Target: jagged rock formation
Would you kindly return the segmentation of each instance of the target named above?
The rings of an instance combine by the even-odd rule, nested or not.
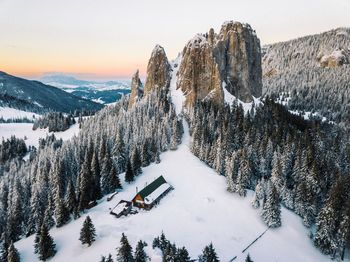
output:
[[[147,76],[144,89],[145,95],[149,94],[151,91],[155,90],[168,89],[170,82],[170,74],[171,68],[167,56],[162,46],[156,45],[152,52],[151,57],[148,64],[147,71]]]
[[[244,102],[252,102],[253,96],[257,97],[261,96],[262,86],[261,57],[260,42],[252,28],[248,25],[237,22],[230,21],[223,24],[219,34],[215,34],[213,29],[210,29],[208,34],[202,35],[196,35],[184,48],[182,54],[182,61],[179,70],[177,88],[181,88],[186,96],[186,105],[191,105],[197,100],[212,99],[218,103],[223,103],[224,99],[223,85],[228,92]]]
[[[253,96],[257,97],[261,96],[262,85],[261,58],[260,42],[252,28],[248,25],[237,22],[230,21],[225,23],[222,27],[219,34],[215,34],[214,30],[211,28],[207,34],[199,34],[187,43],[182,52],[182,58],[178,73],[177,88],[180,88],[186,97],[186,106],[191,106],[198,100],[210,99],[219,104],[223,104],[225,100],[225,91],[236,97],[244,102],[252,102]],[[143,91],[145,96],[155,90],[159,91],[168,89],[170,84],[171,76],[171,68],[164,49],[157,44],[153,51],[147,67],[147,77]],[[130,99],[129,108],[132,107],[136,97],[140,97],[138,80],[133,78],[132,90]]]
[[[215,59],[219,66],[221,78],[226,84],[226,89],[232,94],[244,102],[249,102],[252,100],[252,96],[257,97],[261,97],[262,87],[261,52],[260,42],[252,28],[248,25],[230,21],[223,25],[219,34],[217,37],[217,42],[213,50]]]
[[[131,87],[131,91],[130,98],[128,106],[129,110],[138,100],[138,99],[142,98],[143,92],[143,88],[142,83],[139,77],[139,70],[137,70],[133,76],[132,78]]]
[[[180,88],[186,97],[186,105],[193,105],[196,100],[211,99],[219,103],[223,103],[224,99],[223,91],[221,87],[221,79],[218,65],[215,61],[213,54],[213,47],[203,35],[197,35],[187,44],[182,53],[183,55],[178,74],[178,84],[177,88]]]

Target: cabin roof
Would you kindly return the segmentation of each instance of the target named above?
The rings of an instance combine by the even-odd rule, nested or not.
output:
[[[153,192],[162,185],[166,183],[167,183],[163,176],[160,176],[151,183],[144,188],[138,193],[143,199],[145,198]]]

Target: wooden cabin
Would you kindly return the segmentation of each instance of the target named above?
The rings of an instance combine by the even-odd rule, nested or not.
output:
[[[132,202],[133,206],[134,206],[148,210],[152,208],[155,204],[159,202],[159,200],[163,197],[172,189],[173,189],[171,185],[167,183],[163,176],[160,176],[151,183],[144,188],[139,192],[136,195],[132,200]]]

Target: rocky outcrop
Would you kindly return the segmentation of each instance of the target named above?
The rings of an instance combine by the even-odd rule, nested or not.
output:
[[[261,53],[260,42],[255,33],[249,25],[231,21],[223,25],[217,37],[217,41],[214,47],[213,52],[215,59],[218,64],[222,81],[225,81],[227,91],[244,102],[251,102],[253,97],[260,97],[262,93],[262,81],[261,58]]]
[[[223,103],[224,97],[223,86],[230,93],[244,102],[252,102],[253,96],[257,97],[261,96],[262,88],[261,54],[260,43],[255,33],[250,26],[236,22],[229,21],[225,23],[220,30],[219,34],[215,34],[213,29],[209,29],[209,33],[202,35],[198,35],[188,42],[182,53],[182,59],[178,74],[177,88],[181,88],[186,97],[186,105],[192,105],[196,100],[211,99],[218,103]]]
[[[318,57],[319,62],[321,67],[339,67],[345,64],[349,64],[350,62],[350,50],[343,49],[340,49],[333,51],[331,54],[325,55],[322,53],[319,54]]]
[[[133,76],[132,78],[131,87],[130,99],[129,101],[128,108],[130,109],[138,100],[142,98],[143,94],[143,88],[142,83],[139,77],[139,70],[137,70]]]
[[[145,96],[149,93],[154,90],[168,89],[170,82],[170,74],[171,68],[167,56],[162,46],[156,45],[152,52],[151,57],[148,64],[147,71],[147,76],[145,84],[144,90]]]
[[[224,100],[223,91],[221,87],[221,80],[218,65],[215,61],[213,54],[213,48],[209,41],[202,35],[198,35],[190,41],[183,50],[182,54],[183,56],[178,73],[178,77],[177,88],[180,88],[186,97],[186,105],[193,105],[197,99],[198,100],[211,99],[218,103],[223,103]]]

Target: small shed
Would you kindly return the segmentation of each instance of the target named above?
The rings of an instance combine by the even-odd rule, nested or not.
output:
[[[132,204],[137,207],[146,209],[147,210],[151,209],[154,205],[172,189],[171,185],[167,183],[163,176],[160,176],[151,183],[144,188],[139,192],[136,195],[132,200]]]
[[[132,207],[131,202],[125,200],[121,200],[111,211],[110,213],[118,218],[124,215],[126,216],[127,215],[130,213]]]

